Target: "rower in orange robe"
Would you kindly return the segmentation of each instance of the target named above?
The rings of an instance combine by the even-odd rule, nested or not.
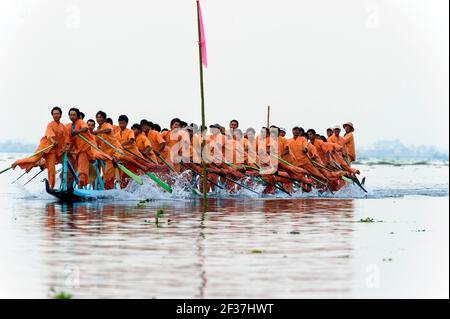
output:
[[[146,133],[147,131],[147,137],[151,145],[152,150],[158,158],[158,163],[163,164],[159,157],[160,156],[166,160],[166,158],[170,158],[170,151],[165,140],[159,132],[155,130],[151,127],[151,123],[147,121],[141,121],[141,127],[143,132]],[[169,160],[169,166],[171,163]]]
[[[171,120],[170,126],[171,130],[164,135],[164,139],[167,144],[163,151],[160,155],[178,172],[180,172],[180,166],[178,158],[182,155],[183,141],[189,141],[189,138],[185,131],[181,129],[181,120],[177,118]]]
[[[334,158],[335,161],[345,170],[353,174],[359,174],[358,170],[350,167],[350,163],[348,161],[348,156],[346,144],[344,139],[340,134],[341,130],[339,126],[336,126],[332,129],[334,130],[334,134],[327,139],[328,142],[333,143],[339,144],[342,148],[343,149],[339,152],[338,152]]]
[[[352,123],[348,122],[344,124],[343,123],[343,127],[346,132],[343,137],[347,151],[348,157],[350,163],[356,161],[356,155],[354,137],[353,133],[354,131],[354,127]]]
[[[48,180],[51,188],[55,188],[55,165],[62,162],[62,155],[63,151],[66,147],[66,133],[65,126],[60,121],[62,114],[62,110],[58,107],[54,107],[51,111],[53,121],[48,124],[46,129],[45,134],[35,152],[38,152],[52,145],[53,147],[38,155],[28,158],[18,160],[12,164],[13,169],[18,165],[21,169],[25,169],[27,173],[40,162],[42,158],[45,160],[45,166],[48,171]]]
[[[312,175],[317,178],[321,179],[322,181],[326,181],[327,179],[311,162],[309,157],[314,157],[318,154],[314,146],[308,143],[305,137],[301,136],[301,131],[299,127],[294,127],[292,132],[294,137],[288,140],[288,144],[286,149],[283,154],[282,158],[295,166],[300,167],[304,169]]]
[[[106,113],[100,110],[95,117],[99,126],[93,134],[99,137],[99,148],[105,153],[113,159],[106,162],[106,166],[104,176],[105,189],[113,189],[116,172],[115,164],[119,161],[124,161],[127,165],[129,170],[137,174],[141,174],[148,169],[144,164],[138,162],[133,158],[124,152],[121,145],[114,134],[112,125],[106,122]]]
[[[80,111],[76,108],[71,108],[69,111],[69,117],[72,123],[70,126],[70,124],[66,125],[68,140],[70,144],[69,152],[72,151],[76,159],[76,166],[74,165],[78,173],[78,177],[79,181],[78,186],[81,188],[87,186],[88,182],[89,170],[90,162],[96,160],[110,161],[113,159],[103,152],[99,152],[77,135],[82,136],[92,144],[92,145],[97,146],[94,136],[90,133],[87,125],[80,117]]]
[[[134,124],[131,129],[134,133],[135,137],[135,143],[138,150],[144,157],[147,158],[155,164],[157,164],[158,160],[151,147],[150,141],[148,139],[146,135],[142,132],[141,127],[139,124]]]

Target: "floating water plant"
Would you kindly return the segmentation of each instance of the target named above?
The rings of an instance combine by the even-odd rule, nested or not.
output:
[[[367,217],[368,218],[362,219],[361,218],[359,222],[362,223],[372,223],[375,221],[371,218]]]
[[[258,249],[252,249],[251,252],[253,254],[261,254],[264,252],[262,250]]]
[[[56,289],[52,288],[50,290],[51,294],[52,293],[50,297],[53,299],[71,299],[73,298],[72,294],[62,291],[57,291]]]

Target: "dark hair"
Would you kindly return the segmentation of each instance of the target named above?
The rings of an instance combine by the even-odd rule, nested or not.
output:
[[[178,118],[173,118],[175,119],[172,119],[170,123],[170,127],[171,127],[176,123],[178,122],[180,125],[180,126],[182,125],[182,121]]]
[[[248,128],[246,131],[247,135],[250,131],[251,132],[254,134],[256,134],[256,133],[255,129],[251,128]]]
[[[311,133],[310,132],[314,135],[316,135],[316,131],[313,129],[308,129],[307,134]]]
[[[304,133],[305,133],[305,129],[304,131],[303,127],[299,127],[299,130]],[[303,134],[302,133],[302,135],[303,135]]]
[[[91,123],[89,122],[94,123],[94,126],[96,122],[92,119],[90,119],[86,121],[88,122],[86,123]]]
[[[76,114],[78,119],[79,117],[80,119],[80,110],[77,108],[70,108],[68,112],[69,117],[70,115],[70,114],[73,110]]]
[[[324,136],[320,136],[320,138],[323,142],[327,142],[327,138]]]
[[[161,126],[160,125],[155,123],[153,126],[153,130],[158,131],[156,132],[161,132]]]
[[[147,121],[147,124],[150,128],[152,131],[154,128],[154,123],[150,121]]]
[[[188,123],[184,121],[182,121],[180,126],[183,128],[187,127],[188,125]]]
[[[122,121],[126,122],[128,125],[129,119],[126,115],[120,115],[118,119],[119,122]]]
[[[52,107],[51,114],[52,116],[53,114],[54,111],[59,111],[62,116],[62,111],[60,107],[54,107],[53,109]]]
[[[239,121],[234,119],[230,121],[230,124],[234,123],[233,122],[237,124],[239,127]]]
[[[161,132],[168,131],[170,130],[166,128],[165,128],[161,130]]]
[[[132,130],[136,129],[140,131],[141,130],[141,126],[139,124],[135,123],[136,124],[133,124],[131,128]]]
[[[82,112],[80,112],[80,118],[83,119],[85,118],[85,114]]]
[[[106,118],[105,121],[107,123],[113,125],[113,121],[112,118]]]
[[[149,122],[146,120],[144,119],[140,121],[140,125],[141,127],[145,125],[149,125]]]
[[[106,113],[102,111],[98,111],[96,115],[96,117],[100,116],[105,119],[107,118],[107,117]]]
[[[333,131],[333,129],[331,128],[327,128],[326,132],[327,131]]]

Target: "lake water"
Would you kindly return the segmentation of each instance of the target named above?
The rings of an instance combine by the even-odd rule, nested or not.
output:
[[[42,174],[26,187],[22,186],[37,170],[12,185],[12,181],[21,174],[18,170],[0,175],[0,298],[47,298],[52,288],[70,293],[76,298],[412,298],[449,298],[449,231],[448,162],[412,163],[400,165],[382,165],[369,162],[357,166],[367,178],[368,195],[351,186],[329,198],[298,194],[290,199],[281,194],[274,198],[258,198],[245,192],[236,198],[216,198],[208,200],[208,208],[204,212],[201,202],[180,191],[169,197],[149,184],[139,188],[132,185],[128,191],[114,191],[114,196],[93,202],[67,205],[57,203],[43,191]],[[0,169],[9,165],[18,155],[0,154]],[[155,225],[155,211],[164,209],[163,217]],[[151,199],[144,207],[137,205],[140,199]],[[359,222],[367,218],[373,219],[372,223]]]

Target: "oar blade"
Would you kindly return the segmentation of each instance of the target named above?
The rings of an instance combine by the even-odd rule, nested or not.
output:
[[[128,176],[134,180],[134,181],[140,185],[142,185],[144,184],[142,178],[133,173],[125,167],[123,165],[119,164],[118,163],[118,168],[122,171]]]
[[[157,176],[150,172],[148,172],[145,174],[149,177],[157,184],[166,191],[170,193],[174,192],[173,191],[171,187],[167,184],[158,178]]]
[[[12,169],[12,167],[8,167],[10,168],[5,169],[1,171],[0,170],[0,175]]]

